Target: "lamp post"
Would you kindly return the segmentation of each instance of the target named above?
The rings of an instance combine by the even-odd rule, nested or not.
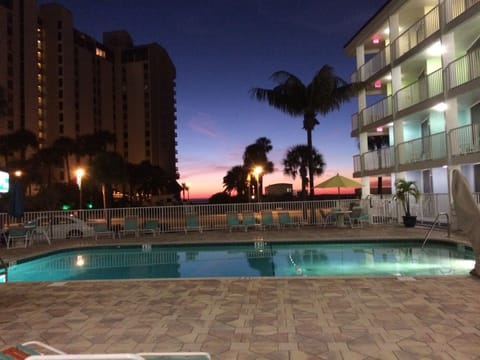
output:
[[[263,169],[261,166],[257,166],[253,169],[253,173],[255,177],[256,181],[256,188],[257,202],[260,202],[260,186],[259,181],[261,173],[262,175]]]
[[[83,168],[78,168],[75,172],[77,180],[77,184],[79,189],[79,209],[82,209],[82,179],[85,174],[85,172]]]

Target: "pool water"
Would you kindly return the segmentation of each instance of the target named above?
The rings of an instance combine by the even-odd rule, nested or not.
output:
[[[176,278],[245,277],[357,276],[429,276],[466,275],[474,266],[474,257],[471,249],[461,245],[431,242],[422,250],[420,241],[324,242],[311,242],[269,243],[260,241],[255,243],[164,246],[148,245],[80,248],[62,251],[16,263],[10,264],[8,278],[12,282],[35,281],[59,281],[105,279]]]

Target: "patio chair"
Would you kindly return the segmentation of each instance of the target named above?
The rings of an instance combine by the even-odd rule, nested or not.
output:
[[[262,227],[261,226],[261,224],[257,224],[255,214],[252,212],[246,212],[242,213],[242,223],[244,226],[246,231],[250,228],[254,228],[254,229]]]
[[[186,234],[189,231],[198,231],[202,234],[203,230],[201,226],[199,217],[197,214],[193,213],[187,213],[185,216],[185,225],[184,230]]]
[[[68,354],[60,350],[41,342],[35,341],[30,341],[4,349],[0,351],[0,359],[16,360],[28,358],[32,360],[60,360],[64,359],[77,360],[148,360],[177,360],[211,360],[210,354],[205,352],[148,352],[140,353],[94,354]]]
[[[124,235],[131,233],[133,233],[135,237],[138,237],[139,233],[138,226],[138,221],[137,217],[131,216],[129,217],[125,217],[124,221],[123,228],[119,230],[119,236]]]
[[[241,229],[247,232],[247,228],[245,226],[241,221],[238,213],[232,213],[234,212],[230,213],[227,213],[226,216],[227,222],[227,226],[230,232],[235,229]]]
[[[273,228],[280,229],[280,225],[274,221],[273,215],[272,211],[262,211],[261,214],[261,223],[263,230],[267,229],[268,228]]]
[[[337,214],[336,212],[342,210],[339,208],[332,208],[324,217],[322,221],[324,229],[327,225],[329,225],[336,226],[337,222]]]
[[[349,214],[348,220],[352,228],[362,228],[364,224],[368,224],[369,222],[369,218],[368,214],[365,210],[360,207],[353,207],[352,210],[351,214]]]
[[[17,241],[18,240],[23,240],[23,247],[27,247],[29,244],[29,236],[28,229],[22,224],[17,224],[9,226],[8,230],[7,241],[7,249],[12,247]]]
[[[112,238],[113,240],[115,237],[115,232],[109,229],[107,223],[105,222],[97,222],[99,223],[94,223],[93,226],[95,236],[95,240],[98,240],[98,237],[101,236],[108,236]]]
[[[300,227],[300,223],[293,220],[292,219],[290,216],[289,212],[279,212],[278,215],[280,228],[292,227],[296,227],[298,228]]]
[[[142,233],[147,234],[151,234],[154,236],[156,236],[158,234],[160,234],[161,230],[159,222],[156,220],[146,220],[141,231]]]

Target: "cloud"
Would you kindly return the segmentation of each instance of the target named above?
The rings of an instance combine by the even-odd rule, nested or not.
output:
[[[204,113],[200,113],[190,119],[189,123],[189,127],[194,131],[201,134],[206,135],[212,138],[216,138],[218,134],[214,127],[214,122],[209,114]]]

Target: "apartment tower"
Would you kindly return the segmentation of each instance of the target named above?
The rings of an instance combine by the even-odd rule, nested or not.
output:
[[[58,137],[66,136],[74,139],[82,135],[105,131],[115,134],[116,144],[110,149],[119,153],[127,162],[137,164],[146,160],[153,165],[161,167],[172,180],[178,179],[176,151],[175,67],[167,52],[159,44],[135,45],[127,31],[105,32],[102,43],[75,28],[72,13],[63,6],[53,3],[37,7],[36,0],[0,0],[0,85],[4,90],[8,105],[7,113],[0,122],[0,134],[7,134],[23,128],[36,134],[41,147],[51,146]],[[67,177],[60,170],[60,181]]]

